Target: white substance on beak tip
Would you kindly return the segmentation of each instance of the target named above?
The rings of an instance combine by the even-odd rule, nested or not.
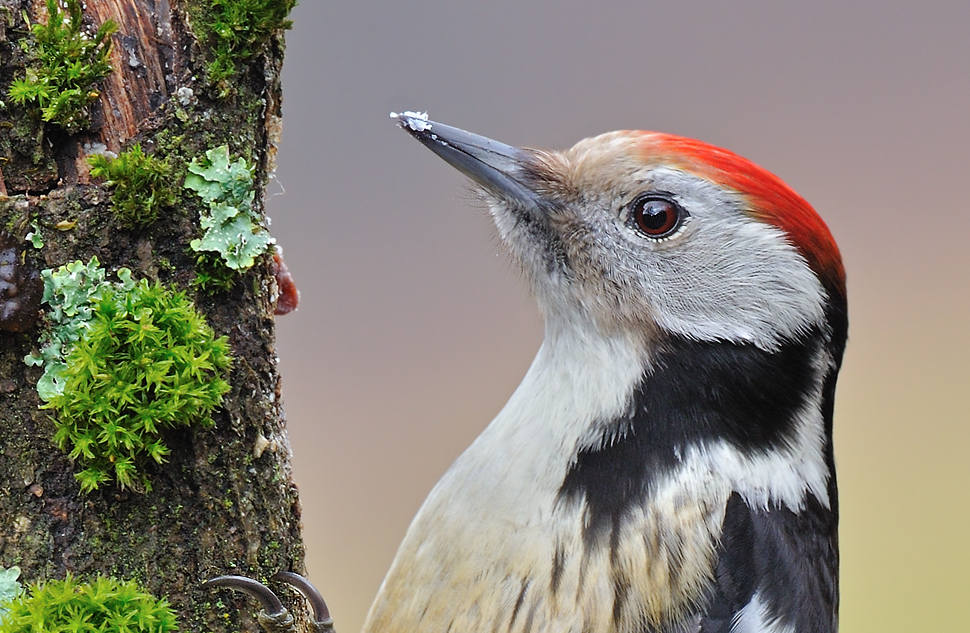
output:
[[[407,111],[399,114],[394,112],[389,113],[391,118],[395,118],[400,120],[402,125],[407,127],[412,130],[418,132],[425,131],[431,129],[432,125],[428,120],[428,113]]]

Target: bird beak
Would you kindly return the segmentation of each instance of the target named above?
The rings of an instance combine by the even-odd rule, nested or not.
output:
[[[428,120],[426,114],[406,112],[401,114],[391,113],[391,117],[397,120],[399,125],[441,158],[483,187],[492,194],[505,199],[528,211],[537,211],[541,205],[541,198],[527,183],[533,179],[531,166],[534,156],[531,152],[453,127]]]

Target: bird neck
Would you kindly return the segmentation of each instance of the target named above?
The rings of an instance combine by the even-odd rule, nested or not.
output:
[[[694,469],[716,473],[754,507],[785,506],[794,511],[802,507],[810,494],[827,508],[831,495],[831,407],[826,404],[826,383],[833,384],[838,367],[822,328],[770,351],[749,343],[692,340],[670,335],[646,342],[588,327],[561,325],[551,328],[527,375],[506,406],[462,459],[468,467],[497,475],[519,469],[514,480],[533,483],[546,492],[554,489],[558,498],[609,499],[616,490],[631,490],[632,498],[614,500],[622,506],[637,503],[642,496]]]

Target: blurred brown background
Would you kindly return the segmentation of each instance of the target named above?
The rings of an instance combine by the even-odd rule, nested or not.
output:
[[[564,149],[584,137],[619,128],[646,128],[691,136],[732,149],[780,175],[819,210],[840,243],[849,276],[851,336],[839,390],[836,437],[842,507],[842,629],[847,632],[970,631],[970,208],[970,2],[728,2],[430,1],[409,3],[303,0],[293,13],[284,78],[285,133],[269,206],[275,234],[303,294],[299,312],[279,319],[279,352],[297,479],[301,488],[311,578],[326,595],[342,633],[357,631],[411,517],[437,478],[498,411],[525,372],[541,340],[541,324],[523,282],[508,263],[482,210],[470,205],[463,177],[392,125],[389,110],[429,110],[431,118],[514,144]]]

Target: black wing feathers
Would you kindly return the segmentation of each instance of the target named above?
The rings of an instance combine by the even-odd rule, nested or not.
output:
[[[766,623],[777,622],[800,633],[834,633],[837,629],[838,591],[838,550],[835,514],[809,494],[805,508],[797,513],[781,506],[764,511],[750,509],[736,493],[728,504],[715,574],[715,581],[707,611],[701,621],[700,633],[729,633],[734,619],[756,593],[759,597]]]
[[[734,617],[752,599],[761,576],[757,567],[755,552],[755,533],[749,508],[738,493],[734,493],[728,501],[722,531],[718,554],[718,561],[714,571],[714,585],[705,615],[701,621],[700,633],[729,633]]]

